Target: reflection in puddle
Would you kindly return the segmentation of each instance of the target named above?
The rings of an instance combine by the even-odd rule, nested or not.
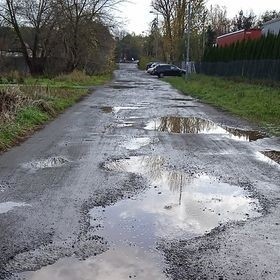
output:
[[[144,128],[148,130],[153,130],[172,133],[179,133],[202,134],[222,134],[227,136],[233,139],[244,141],[254,141],[261,138],[265,138],[265,135],[258,131],[247,131],[229,127],[225,127],[219,126],[213,122],[209,120],[204,119],[195,117],[190,117],[186,118],[182,117],[175,117],[169,116],[171,117],[164,117],[150,121]]]
[[[0,203],[0,214],[6,213],[12,210],[17,207],[19,207],[30,206],[30,205],[25,203],[9,202],[3,202],[5,203]]]
[[[122,143],[122,147],[123,147],[129,150],[136,150],[153,143],[158,142],[158,139],[152,139],[148,137],[141,137],[139,138],[133,138],[129,140]]]
[[[261,153],[273,161],[279,164],[280,164],[280,151],[276,151],[270,150],[272,151],[264,151]]]
[[[113,112],[113,108],[109,106],[105,106],[101,107],[101,110],[105,113],[112,113]]]
[[[34,161],[27,163],[23,164],[23,167],[28,169],[37,170],[47,168],[53,168],[62,166],[69,162],[68,160],[62,157],[53,157],[51,158],[50,158],[42,160]]]
[[[245,220],[249,217],[255,217],[260,216],[258,201],[251,198],[247,197],[245,191],[237,186],[227,184],[205,175],[189,175],[176,171],[164,169],[164,160],[160,157],[133,157],[106,163],[105,168],[112,171],[127,172],[138,174],[149,180],[151,186],[156,186],[156,188],[151,188],[135,200],[124,200],[109,207],[105,211],[104,228],[106,228],[104,235],[110,240],[115,235],[114,241],[124,237],[132,242],[134,238],[139,239],[144,243],[153,243],[158,237],[170,238],[191,237],[203,234],[218,226],[219,224],[231,221]],[[91,215],[97,210],[93,209]],[[106,229],[108,232],[108,236],[106,236]]]
[[[166,279],[164,275],[161,272],[159,267],[155,266],[154,258],[157,256],[152,252],[146,252],[136,247],[125,246],[127,247],[116,248],[106,252],[101,255],[87,259],[88,260],[80,261],[73,257],[59,260],[56,264],[43,268],[36,272],[29,272],[21,274],[27,279],[34,280],[104,280],[118,280],[137,279],[142,280],[159,279],[163,280]]]
[[[113,107],[113,112],[116,113],[117,113],[122,110],[135,110],[140,109],[145,107],[135,106],[127,106],[125,107]]]
[[[266,154],[269,152],[256,152],[256,155],[257,159],[261,161],[269,164],[270,165],[276,166],[280,167],[280,166],[277,161],[278,160],[279,162],[279,158],[276,158],[274,154]]]

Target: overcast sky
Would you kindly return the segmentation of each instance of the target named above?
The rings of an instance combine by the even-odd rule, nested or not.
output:
[[[140,34],[147,31],[149,24],[155,16],[149,12],[152,10],[151,5],[151,0],[127,0],[130,2],[123,4],[121,9],[122,11],[121,15],[124,21],[124,28],[130,32],[135,32],[136,34]],[[258,15],[267,10],[280,10],[280,0],[218,0],[207,0],[207,6],[218,4],[218,5],[227,7],[228,15],[230,17],[232,17],[238,13],[241,9],[245,12],[253,11],[254,13]]]

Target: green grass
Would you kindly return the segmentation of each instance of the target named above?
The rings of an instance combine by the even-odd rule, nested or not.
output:
[[[226,79],[217,77],[213,77],[202,75],[192,75],[186,80],[180,77],[175,77],[165,78],[166,81],[185,94],[191,95],[203,101],[221,108],[225,109],[230,112],[247,119],[253,122],[257,123],[266,128],[272,133],[276,135],[280,135],[280,88],[254,84]]]
[[[88,76],[80,72],[75,72],[71,74],[59,76],[53,79],[43,78],[26,78],[24,84],[10,86],[1,85],[1,90],[4,91],[9,87],[9,90],[6,91],[7,94],[24,96],[28,97],[28,101],[22,102],[18,104],[19,109],[15,112],[6,112],[2,116],[0,110],[0,151],[4,151],[20,141],[24,137],[30,134],[35,130],[46,122],[54,118],[60,113],[77,102],[84,96],[88,94],[88,87],[93,86],[101,85],[112,79],[110,74],[95,76]],[[17,98],[14,98],[12,102],[16,102]]]

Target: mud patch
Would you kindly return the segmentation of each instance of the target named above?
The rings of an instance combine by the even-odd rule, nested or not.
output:
[[[62,166],[69,162],[70,161],[62,157],[53,157],[46,159],[42,160],[34,161],[27,163],[23,164],[22,166],[27,169],[35,170],[35,171],[40,169],[51,168],[61,167]]]
[[[265,151],[261,152],[261,153],[275,162],[279,164],[280,164],[280,151],[276,151],[270,150],[272,151]]]
[[[152,120],[147,123],[145,127],[146,130],[154,130],[163,132],[184,134],[182,133],[191,134],[218,134],[226,136],[236,140],[245,141],[254,141],[266,137],[266,135],[258,131],[248,131],[224,126],[220,126],[209,120],[195,117],[186,117],[188,118],[180,117],[175,117],[172,116],[168,117],[164,117]]]
[[[31,206],[31,205],[24,203],[13,202],[9,201],[11,202],[6,202],[0,203],[0,214],[3,214],[8,212],[14,209],[14,208],[21,207]]]

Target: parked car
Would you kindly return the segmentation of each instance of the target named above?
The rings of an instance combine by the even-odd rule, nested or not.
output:
[[[148,68],[147,73],[151,74],[152,76],[153,74],[154,69],[158,64],[159,66],[160,62],[157,62],[153,63],[149,69]]]
[[[161,78],[165,76],[181,76],[185,74],[186,74],[186,70],[180,68],[174,65],[166,64],[157,64],[153,69],[153,75],[157,75],[160,79]]]

